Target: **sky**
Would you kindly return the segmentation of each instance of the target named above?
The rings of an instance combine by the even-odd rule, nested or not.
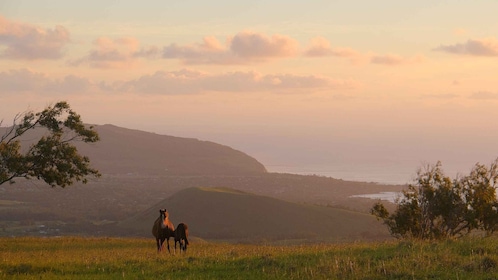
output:
[[[245,152],[262,162],[269,171],[289,171],[327,174],[337,178],[386,182],[410,181],[422,165],[440,160],[448,174],[467,173],[477,161],[486,164],[498,157],[498,23],[496,16],[498,1],[483,0],[469,1],[356,1],[311,0],[307,1],[221,1],[98,0],[74,1],[0,0],[0,120],[8,126],[16,114],[28,110],[38,111],[63,99],[89,124],[110,124],[162,134],[217,142]]]

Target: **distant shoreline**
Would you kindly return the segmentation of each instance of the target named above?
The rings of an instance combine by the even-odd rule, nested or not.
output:
[[[423,162],[409,161],[400,161],[398,162],[385,162],[363,163],[344,163],[316,165],[271,164],[265,165],[268,172],[287,173],[302,175],[316,175],[330,177],[347,181],[364,182],[371,182],[390,185],[403,185],[412,183],[416,177],[417,170],[423,166]],[[443,162],[443,169],[446,175],[453,179],[459,173],[467,174],[474,164],[462,162]],[[433,165],[435,162],[431,162]]]
[[[364,182],[369,182],[392,185],[403,185],[411,183],[415,177],[417,166],[411,166],[392,163],[382,163],[368,164],[364,163],[360,164],[351,164],[343,163],[345,164],[323,165],[280,165],[276,164],[265,165],[268,172],[283,173],[288,173],[302,175],[316,175],[330,177],[347,181]]]

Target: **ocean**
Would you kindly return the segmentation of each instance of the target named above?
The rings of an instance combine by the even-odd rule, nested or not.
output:
[[[411,183],[416,175],[416,168],[412,168],[396,166],[392,166],[388,164],[376,165],[348,164],[350,165],[320,166],[302,166],[280,165],[270,165],[266,167],[269,172],[286,173],[305,175],[316,175],[330,177],[338,179],[342,179],[347,181],[368,182],[373,182],[383,184],[390,184],[394,185]]]
[[[330,177],[338,179],[342,179],[347,181],[368,182],[373,182],[381,184],[400,185],[413,183],[416,178],[418,169],[427,164],[419,162],[392,162],[362,163],[345,163],[330,165],[267,165],[266,167],[269,172],[286,173],[305,175],[316,175]],[[449,165],[443,163],[443,169],[446,175],[453,179],[458,173],[463,174],[468,174],[474,164],[466,163],[456,163]]]

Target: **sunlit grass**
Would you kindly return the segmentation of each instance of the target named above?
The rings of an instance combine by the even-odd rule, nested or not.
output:
[[[153,239],[85,238],[64,237],[60,238],[0,238],[0,278],[5,279],[428,279],[496,279],[498,275],[498,238],[468,239],[453,241],[431,242],[405,241],[367,244],[363,243],[356,244],[280,246],[252,245],[219,243],[192,243],[186,254],[157,253]]]

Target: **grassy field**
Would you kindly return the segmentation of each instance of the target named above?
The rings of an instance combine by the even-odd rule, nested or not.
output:
[[[454,241],[432,242],[404,241],[377,243],[282,246],[252,245],[200,242],[192,242],[186,254],[157,253],[153,239],[87,238],[72,237],[50,238],[24,238],[0,238],[0,279],[498,279],[498,238],[466,239]]]

